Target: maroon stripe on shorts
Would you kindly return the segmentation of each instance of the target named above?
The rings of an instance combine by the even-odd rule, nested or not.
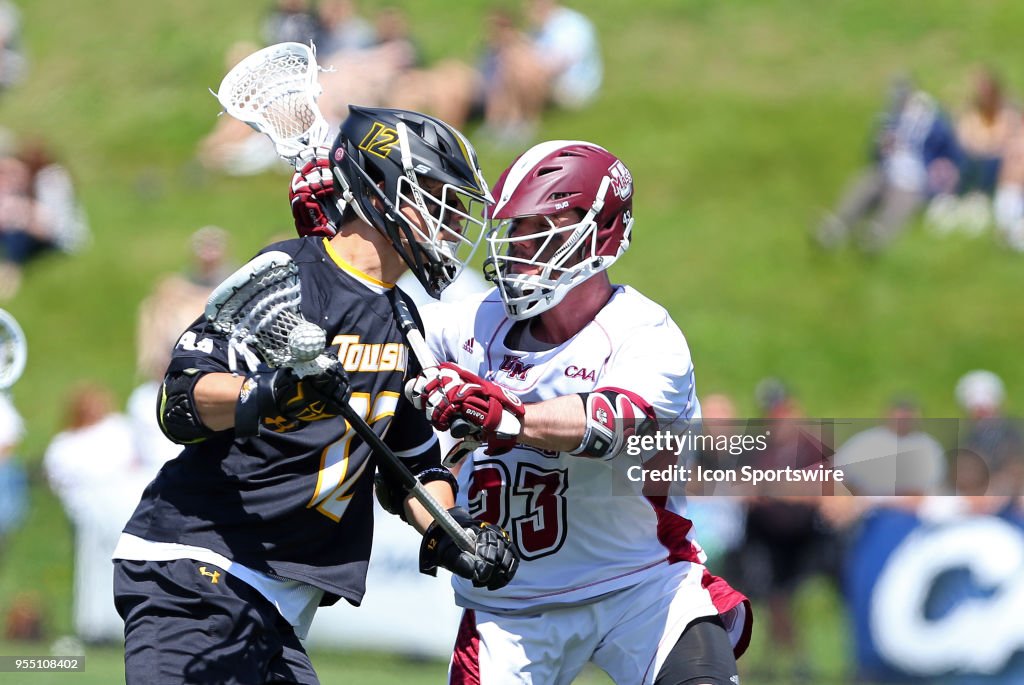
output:
[[[449,681],[450,685],[481,685],[479,658],[479,634],[476,627],[475,611],[467,609],[464,613],[458,630],[450,668]]]

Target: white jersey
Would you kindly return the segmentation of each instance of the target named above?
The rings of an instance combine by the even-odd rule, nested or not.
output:
[[[545,451],[520,444],[508,454],[488,458],[481,448],[460,469],[458,503],[476,516],[502,526],[510,533],[524,560],[511,584],[495,592],[476,588],[460,577],[453,580],[459,605],[495,611],[530,612],[542,607],[580,603],[640,583],[667,560],[703,563],[705,556],[693,537],[682,497],[646,497],[627,478],[623,460],[640,460],[623,451],[608,461]],[[687,340],[663,308],[628,286],[616,286],[613,297],[587,326],[569,341],[543,352],[510,348],[507,336],[512,326],[496,290],[458,304],[439,303],[422,309],[428,343],[438,359],[454,362],[516,393],[526,404],[607,387],[628,393],[637,405],[652,407],[660,422],[701,417]]]

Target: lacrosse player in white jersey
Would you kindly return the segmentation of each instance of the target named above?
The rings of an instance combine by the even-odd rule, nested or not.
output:
[[[589,660],[621,684],[653,683],[733,685],[739,681],[735,659],[748,644],[753,616],[746,598],[704,567],[705,556],[695,539],[680,496],[646,494],[622,476],[640,458],[627,453],[627,437],[637,430],[701,418],[687,341],[665,310],[629,286],[611,284],[606,271],[627,249],[633,224],[631,174],[623,162],[598,145],[577,141],[549,141],[529,149],[504,172],[495,188],[485,272],[498,288],[464,302],[432,304],[422,310],[429,345],[442,364],[439,377],[412,379],[405,393],[439,430],[447,430],[458,417],[471,422],[479,447],[462,461],[458,502],[475,516],[508,530],[523,559],[517,576],[505,587],[490,593],[454,577],[456,600],[465,610],[450,668],[450,684],[570,683]]]

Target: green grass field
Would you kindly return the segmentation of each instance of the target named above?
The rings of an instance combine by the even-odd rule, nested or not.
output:
[[[1008,1],[839,0],[835,2],[668,0],[573,2],[593,17],[602,35],[607,73],[600,102],[580,113],[554,112],[546,119],[541,136],[590,139],[609,147],[631,165],[637,189],[635,246],[613,271],[614,279],[631,283],[666,306],[689,337],[701,393],[729,392],[744,411],[753,411],[752,386],[765,375],[779,375],[791,383],[809,414],[819,416],[872,416],[896,392],[914,392],[932,416],[956,415],[951,386],[969,368],[988,367],[1001,374],[1011,390],[1011,409],[1021,410],[1024,366],[1017,362],[1024,319],[1009,302],[1020,281],[1021,257],[1002,252],[990,237],[933,237],[916,226],[876,261],[850,253],[821,256],[808,246],[805,231],[863,161],[868,127],[893,73],[908,70],[944,102],[956,106],[966,98],[969,71],[980,61],[1001,68],[1011,87],[1024,88],[1019,46],[1024,5]],[[83,378],[108,382],[123,400],[134,385],[135,310],[157,277],[185,265],[188,234],[209,222],[231,230],[235,259],[244,260],[272,235],[290,231],[285,177],[225,178],[200,175],[192,159],[196,141],[212,127],[219,106],[206,90],[219,84],[225,48],[236,39],[255,39],[265,4],[239,1],[148,3],[109,0],[101,5],[63,0],[20,0],[30,72],[26,82],[0,96],[0,123],[19,137],[42,135],[52,143],[75,177],[94,232],[94,244],[80,256],[47,258],[29,268],[22,291],[7,307],[22,323],[30,340],[30,364],[12,395],[29,424],[22,457],[34,469],[59,424],[66,389]],[[32,513],[0,559],[0,617],[16,592],[34,593],[45,606],[51,636],[70,631],[71,532],[59,505],[35,474]],[[402,0],[427,57],[473,57],[487,1]],[[421,682],[438,682],[443,666],[324,654],[317,659],[327,682]],[[815,623],[807,631],[822,670],[837,676],[846,667],[838,605],[827,590],[811,588],[802,603]],[[86,675],[35,676],[26,682],[115,682],[121,665],[115,651],[97,650]],[[476,137],[486,172],[493,181],[513,154]],[[772,651],[763,630],[754,648],[755,662]]]

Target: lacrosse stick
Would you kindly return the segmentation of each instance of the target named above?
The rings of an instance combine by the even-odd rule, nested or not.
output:
[[[271,367],[290,367],[301,377],[318,373],[340,362],[324,353],[326,334],[318,325],[303,318],[300,308],[301,294],[298,267],[287,253],[272,250],[259,256],[233,274],[214,290],[207,304],[205,314],[214,329],[226,335],[229,342],[229,366],[234,373],[241,357],[250,371],[254,371],[261,360]],[[346,402],[340,405],[342,415],[360,437],[380,459],[383,467],[401,483],[463,551],[475,555],[475,538],[456,522],[355,410]]]
[[[405,301],[399,297],[393,299],[394,307],[394,316],[398,323],[398,328],[406,339],[422,369],[424,374],[433,379],[437,374],[437,361],[416,325],[416,320]],[[467,437],[474,429],[473,424],[464,419],[454,419],[451,429],[452,437],[459,438]],[[451,467],[462,461],[473,450],[468,448],[457,453],[453,453],[444,458],[444,466]],[[479,442],[473,441],[476,447],[480,446]]]
[[[0,309],[0,390],[5,390],[11,387],[20,377],[24,370],[27,358],[27,342],[21,327],[13,316],[4,310]]]
[[[249,55],[227,73],[215,94],[227,114],[247,124],[270,139],[280,157],[299,170],[315,155],[314,148],[327,144],[329,127],[316,102],[323,90],[318,80],[319,67],[312,47],[300,43],[286,42],[269,46]],[[336,226],[340,221],[342,208],[336,204],[322,207],[328,219]]]
[[[303,44],[291,42],[268,46],[246,57],[225,76],[216,95],[226,113],[268,136],[280,157],[299,168],[311,148],[325,144],[329,126],[316,104],[322,89],[317,79],[319,70],[313,49]],[[396,315],[416,358],[426,373],[437,367],[437,363],[416,326],[404,302]],[[453,425],[452,432],[455,437],[463,437],[471,431],[472,424],[458,418]],[[337,226],[341,216],[341,208],[336,204],[332,206],[322,206],[329,220]]]
[[[226,113],[268,136],[274,145],[278,155],[296,165],[303,153],[316,146],[324,144],[330,128],[315,102],[323,90],[318,81],[319,67],[312,47],[293,42],[287,42],[269,46],[249,55],[227,73],[215,94]]]

